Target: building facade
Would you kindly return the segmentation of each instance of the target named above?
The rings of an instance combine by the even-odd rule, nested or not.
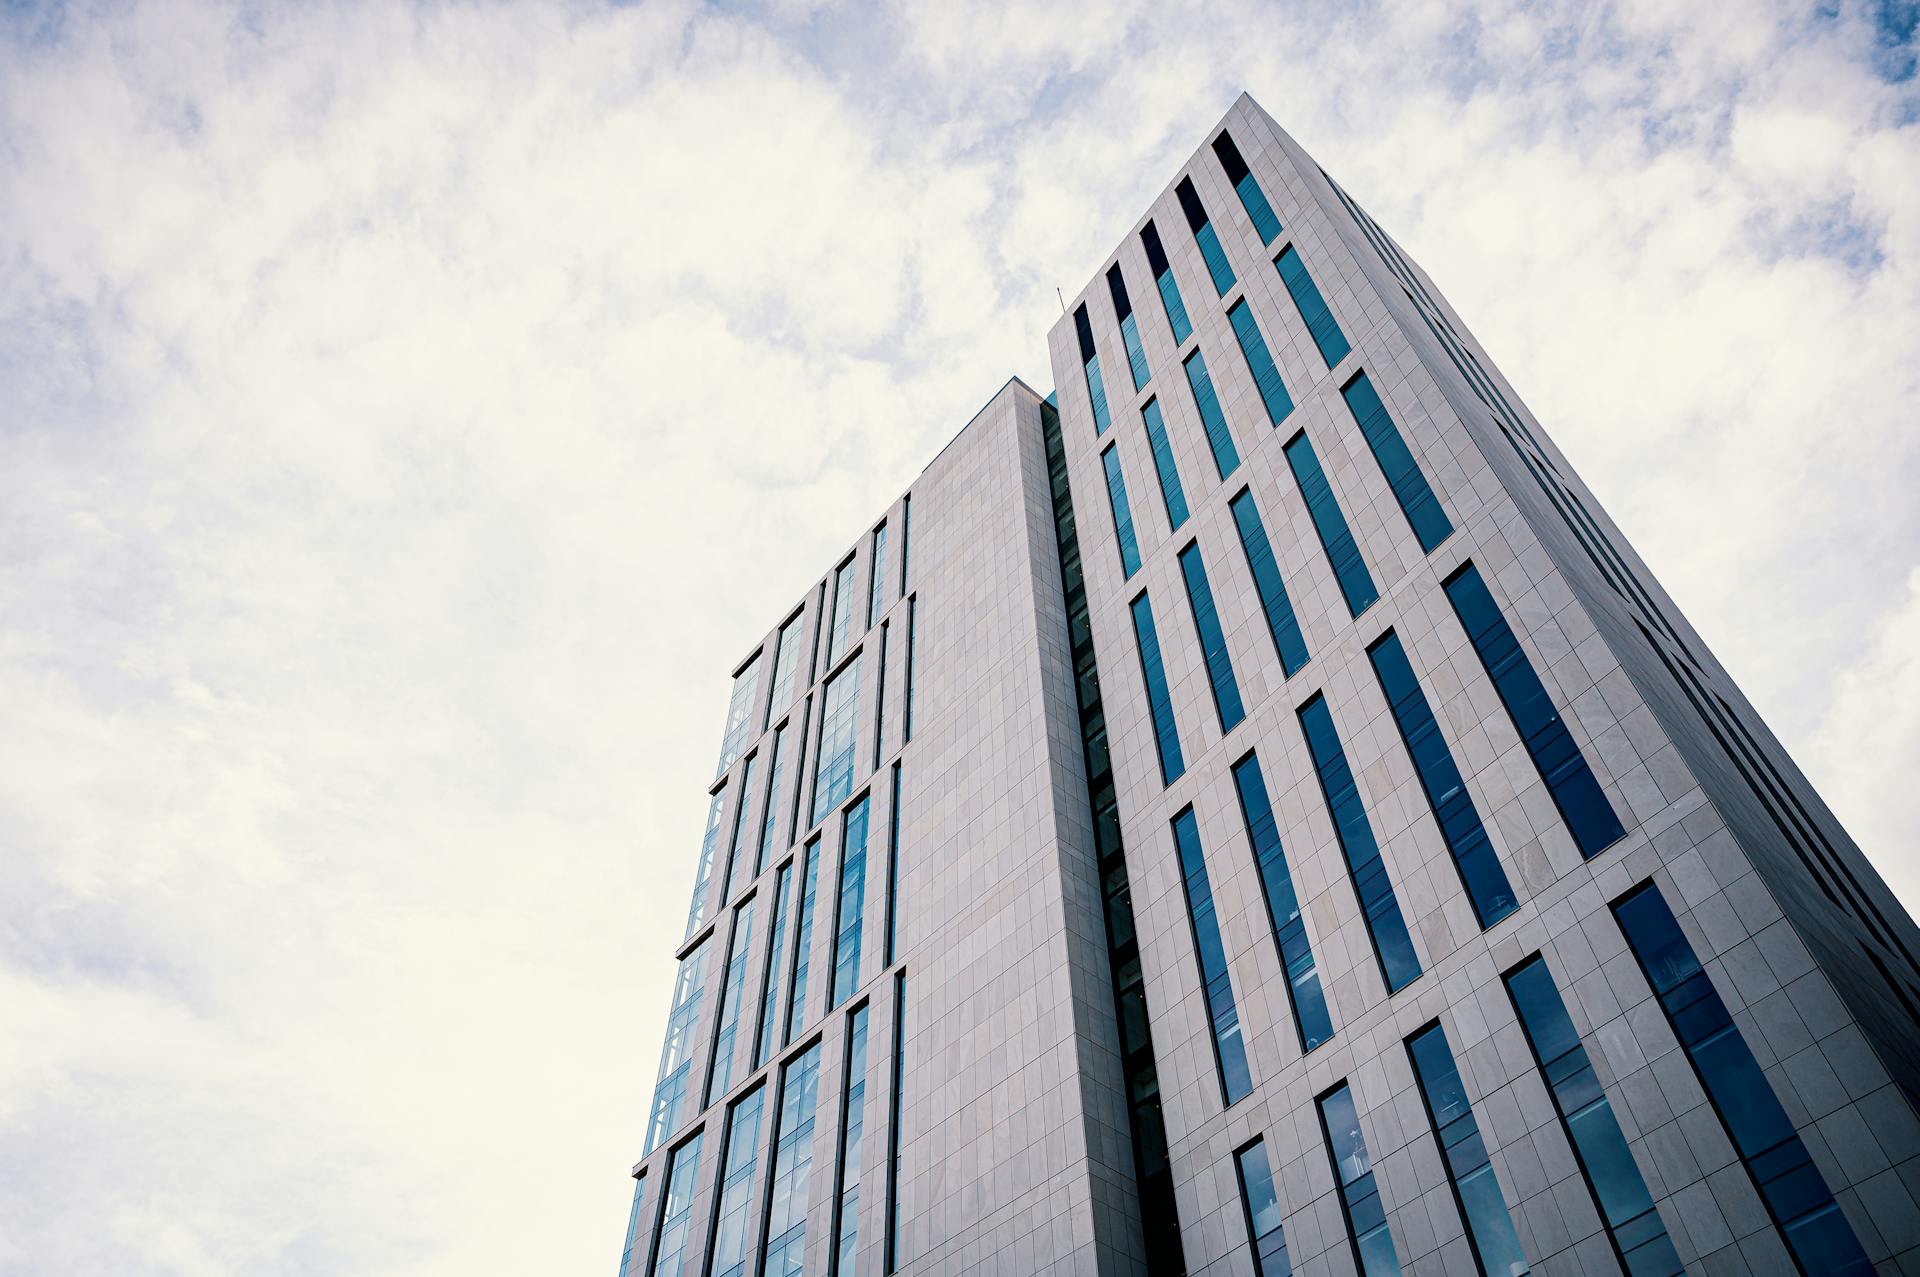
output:
[[[945,1274],[1920,1273],[1920,932],[1426,275],[1250,98],[1242,97],[1116,247],[1049,334],[1053,396],[1011,380],[737,667],[624,1251],[622,1277]]]

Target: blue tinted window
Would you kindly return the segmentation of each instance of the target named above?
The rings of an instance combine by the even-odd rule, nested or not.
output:
[[[1237,280],[1229,263],[1223,248],[1191,181],[1183,178],[1176,188],[1176,194],[1219,296],[1224,298]]]
[[[901,808],[901,762],[896,759],[891,770],[891,794],[890,798],[887,855],[886,908],[883,966],[891,966],[894,960],[897,919],[897,890],[899,863],[899,835]]]
[[[1172,529],[1178,530],[1188,517],[1188,509],[1170,445],[1165,430],[1159,402],[1155,399],[1149,401],[1142,410],[1143,422],[1155,465],[1164,506]]]
[[[776,653],[774,665],[774,680],[770,694],[765,722],[770,722],[774,716],[783,713],[791,704],[795,694],[795,682],[802,637],[801,628],[802,616],[798,612],[780,627],[776,639]]]
[[[748,871],[749,857],[741,855],[741,836],[753,791],[753,778],[758,758],[758,754],[750,754],[743,765],[738,784],[739,799],[735,808],[731,827],[721,903],[731,900],[752,876]]]
[[[706,1270],[715,1277],[742,1277],[747,1263],[750,1199],[756,1168],[766,1090],[763,1084],[737,1102],[730,1108],[724,1138],[713,1248]]]
[[[733,681],[719,762],[715,774],[716,778],[727,770],[738,757],[751,732],[751,721],[758,688],[761,654],[757,653],[736,676]]]
[[[1122,335],[1134,387],[1136,391],[1145,387],[1151,379],[1151,372],[1140,340],[1138,326],[1125,285],[1120,266],[1116,263],[1107,273],[1107,280]]]
[[[1110,506],[1115,526],[1117,543],[1124,575],[1129,578],[1140,568],[1141,562],[1123,473],[1117,451],[1117,445],[1109,445],[1102,455]]]
[[[830,1257],[830,1276],[853,1273],[858,1239],[858,1224],[862,1170],[862,1143],[864,1124],[864,1095],[867,1065],[868,1009],[864,1004],[853,1013],[849,1025],[841,1116],[840,1146],[837,1167],[840,1180],[836,1208],[835,1244]]]
[[[637,1243],[644,1196],[645,1176],[644,1172],[634,1176],[635,1186],[625,1236],[618,1277],[628,1277],[632,1264],[633,1254]]]
[[[1468,1237],[1482,1273],[1508,1277],[1521,1277],[1528,1269],[1511,1217],[1498,1183],[1467,1094],[1440,1024],[1436,1023],[1409,1038],[1407,1046],[1429,1121],[1441,1150],[1444,1167],[1467,1226]]]
[[[1244,710],[1231,665],[1225,637],[1196,541],[1180,551],[1179,559],[1219,721],[1223,732],[1229,731],[1244,718]]]
[[[709,812],[698,861],[687,923],[683,938],[689,938],[712,916],[708,908],[711,882],[719,850],[722,825],[721,818],[726,796],[726,787],[711,795]]]
[[[827,636],[826,664],[829,668],[845,651],[852,634],[851,625],[854,604],[856,559],[850,555],[837,569],[833,577],[831,618]]]
[[[756,841],[755,876],[764,871],[772,848],[784,766],[783,748],[787,727],[784,722],[775,730],[769,750],[770,762],[761,827]]]
[[[1299,720],[1368,931],[1385,985],[1390,993],[1403,988],[1422,972],[1383,860],[1323,694],[1317,694],[1297,711]]]
[[[781,1045],[789,1044],[807,1025],[806,1005],[810,963],[811,938],[816,905],[819,853],[819,843],[817,838],[807,844],[802,853],[804,865],[797,912],[792,981],[789,991]]]
[[[1517,908],[1517,901],[1445,741],[1396,634],[1389,632],[1369,648],[1370,659],[1424,792],[1482,928],[1489,927]]]
[[[1775,1224],[1805,1272],[1863,1277],[1874,1270],[1796,1130],[1660,892],[1650,881],[1612,905],[1626,939]]]
[[[1176,280],[1153,221],[1149,221],[1142,229],[1141,236],[1146,255],[1171,329],[1175,346],[1184,343],[1193,331]]]
[[[906,649],[905,682],[902,711],[903,715],[902,736],[903,745],[912,740],[915,681],[915,665],[917,614],[917,596],[909,596],[908,602]]]
[[[1150,708],[1163,784],[1170,784],[1184,772],[1184,760],[1181,752],[1173,709],[1165,677],[1157,634],[1148,596],[1144,591],[1130,606]]]
[[[884,522],[874,529],[872,536],[871,561],[866,626],[870,629],[885,607],[887,576],[887,528]]]
[[[1312,1050],[1332,1036],[1333,1031],[1318,971],[1261,769],[1256,756],[1250,753],[1233,767],[1233,779],[1263,891],[1269,919],[1287,979],[1295,1025],[1303,1052]]]
[[[870,800],[863,796],[848,809],[844,817],[839,890],[836,910],[838,925],[834,939],[834,972],[828,1006],[837,1006],[853,993],[859,983]]]
[[[1350,351],[1351,347],[1295,248],[1289,244],[1274,260],[1275,267],[1329,369],[1334,368]]]
[[[1343,1083],[1319,1099],[1318,1110],[1357,1268],[1364,1277],[1394,1277],[1401,1271],[1349,1086]]]
[[[691,1228],[694,1191],[703,1136],[697,1134],[670,1153],[666,1175],[666,1188],[652,1262],[649,1268],[650,1277],[681,1277],[689,1233]]]
[[[1250,1240],[1254,1256],[1256,1277],[1290,1277],[1291,1272],[1280,1208],[1270,1163],[1263,1141],[1258,1139],[1235,1154],[1236,1167]]]
[[[719,1011],[715,1024],[715,1039],[711,1054],[703,1107],[712,1103],[727,1092],[733,1082],[733,1068],[746,994],[746,977],[749,964],[755,900],[749,898],[735,911],[731,928],[726,966],[724,970]]]
[[[1238,467],[1240,459],[1202,353],[1196,348],[1183,363],[1186,377],[1205,431],[1219,477],[1223,480]]]
[[[1547,1082],[1564,1132],[1568,1137],[1624,1269],[1633,1277],[1675,1277],[1684,1271],[1620,1127],[1543,959],[1536,955],[1504,978],[1506,987],[1539,1068]]]
[[[1109,409],[1097,353],[1093,340],[1087,309],[1083,304],[1075,311],[1075,325],[1097,434],[1103,433],[1110,423]]]
[[[1583,855],[1590,858],[1622,836],[1625,832],[1554,704],[1476,569],[1471,563],[1458,571],[1445,585],[1446,594],[1532,760]]]
[[[1193,810],[1189,807],[1173,819],[1172,826],[1207,1011],[1213,1035],[1217,1067],[1226,1105],[1232,1105],[1252,1088],[1247,1059],[1225,953]]]
[[[905,1010],[905,971],[897,971],[894,978],[895,1008],[892,1047],[892,1072],[889,1111],[889,1144],[887,1170],[885,1226],[883,1241],[883,1273],[894,1274],[903,1257],[900,1224],[900,1171],[902,1140],[902,1116],[904,1109],[905,1039],[904,1020]]]
[[[1283,383],[1280,373],[1256,324],[1246,301],[1242,299],[1229,310],[1228,315],[1249,370],[1253,377],[1271,423],[1276,426],[1292,411],[1293,403]]]
[[[787,957],[790,916],[793,905],[794,867],[792,861],[780,867],[776,877],[775,908],[761,993],[760,1010],[752,1067],[758,1069],[783,1043],[778,1012],[783,1003],[783,971]]]
[[[836,675],[825,687],[820,739],[816,760],[816,781],[809,824],[814,823],[851,794],[854,780],[859,690],[859,664],[857,660]]]
[[[668,1019],[644,1152],[649,1154],[678,1127],[688,1085],[694,1038],[706,977],[707,958],[712,946],[708,936],[680,961]]]
[[[1423,551],[1430,552],[1451,534],[1453,527],[1366,375],[1362,371],[1341,390],[1347,404]]]
[[[1379,598],[1378,591],[1309,440],[1303,431],[1289,441],[1285,448],[1286,457],[1306,504],[1320,541],[1352,616],[1358,617]]]
[[[1283,228],[1230,135],[1223,131],[1213,142],[1213,148],[1229,181],[1233,186],[1263,244],[1270,244]]]
[[[766,1274],[799,1275],[803,1270],[806,1220],[810,1202],[810,1179],[821,1048],[817,1042],[782,1068],[764,1248],[760,1272]]]
[[[1309,657],[1302,633],[1280,574],[1274,554],[1250,490],[1243,490],[1229,504],[1275,649],[1286,675],[1291,676],[1308,663]]]

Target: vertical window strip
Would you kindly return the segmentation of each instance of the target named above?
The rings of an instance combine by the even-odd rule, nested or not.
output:
[[[1349,1084],[1343,1082],[1319,1098],[1317,1108],[1356,1267],[1363,1277],[1397,1277],[1400,1267]]]
[[[813,804],[809,822],[810,827],[851,794],[854,784],[859,690],[859,663],[856,659],[832,678],[825,689]]]
[[[1767,1211],[1803,1271],[1843,1277],[1864,1277],[1874,1271],[1861,1245],[1768,1080],[1658,888],[1648,881],[1612,904],[1614,916]]]
[[[799,821],[803,800],[808,791],[805,781],[805,766],[807,755],[808,738],[812,717],[813,696],[809,694],[805,702],[800,720],[800,732],[795,760],[795,779],[786,845],[790,847],[800,834]]]
[[[1624,835],[1624,829],[1550,697],[1474,564],[1464,564],[1444,584],[1445,593],[1539,774],[1583,857],[1590,859]]]
[[[1274,1177],[1263,1139],[1256,1139],[1235,1153],[1236,1172],[1253,1256],[1256,1277],[1291,1277],[1291,1269]]]
[[[711,796],[706,828],[702,842],[683,940],[692,936],[705,922],[710,915],[708,909],[710,888],[719,846],[722,813],[727,791],[724,786]]]
[[[1397,635],[1390,631],[1368,648],[1368,655],[1425,795],[1481,927],[1486,929],[1517,909],[1517,900]]]
[[[1226,1106],[1231,1106],[1252,1089],[1249,1068],[1225,953],[1193,810],[1190,805],[1171,821],[1181,873],[1182,884],[1206,1009],[1211,1026],[1217,1074]]]
[[[789,987],[781,1043],[782,1047],[789,1044],[804,1030],[808,1022],[806,1010],[819,863],[819,842],[817,838],[808,843],[802,852],[803,870],[796,920],[791,982]]]
[[[883,522],[873,530],[871,542],[869,586],[865,627],[870,629],[883,611],[885,606],[885,586],[887,582],[887,524]]]
[[[1334,1031],[1300,903],[1292,879],[1262,771],[1255,753],[1249,753],[1232,767],[1234,783],[1259,878],[1271,928],[1289,988],[1290,1004],[1301,1051],[1310,1052],[1332,1037]]]
[[[1187,520],[1189,512],[1173,454],[1166,433],[1161,410],[1157,398],[1148,401],[1142,410],[1142,420],[1155,466],[1164,507],[1171,529],[1177,531]]]
[[[835,1242],[829,1258],[829,1277],[852,1277],[857,1252],[864,1123],[864,1096],[867,1068],[868,1006],[864,1004],[850,1014],[843,1079],[834,1228]]]
[[[1311,277],[1294,245],[1287,245],[1274,259],[1275,268],[1330,371],[1352,350],[1333,313]]]
[[[1177,726],[1163,667],[1159,643],[1148,596],[1144,591],[1130,605],[1138,652],[1149,703],[1163,785],[1169,785],[1184,773],[1184,760],[1179,743]]]
[[[889,1143],[886,1173],[886,1204],[883,1245],[883,1271],[890,1275],[896,1272],[902,1258],[901,1219],[900,1215],[902,1128],[905,1060],[904,1031],[906,972],[898,971],[894,981],[894,1010],[889,1109]]]
[[[766,1088],[763,1084],[730,1106],[723,1137],[719,1188],[706,1271],[713,1277],[743,1277],[747,1264],[750,1198],[757,1165]]]
[[[831,625],[828,635],[826,662],[830,669],[845,650],[850,637],[854,598],[856,555],[851,555],[836,569],[833,580],[833,595]]]
[[[775,730],[769,750],[769,772],[763,807],[763,818],[756,843],[754,872],[756,877],[765,870],[772,848],[784,762],[783,748],[788,724],[783,722]]]
[[[1151,381],[1151,371],[1140,340],[1138,328],[1119,264],[1115,263],[1108,271],[1106,278],[1115,308],[1117,322],[1121,331],[1134,387],[1137,393]]]
[[[738,785],[739,798],[735,808],[729,838],[721,901],[722,905],[734,898],[735,893],[744,883],[740,876],[745,870],[746,857],[741,856],[741,833],[753,793],[752,783],[758,755],[750,754],[744,763]]]
[[[1224,734],[1232,730],[1244,717],[1244,708],[1232,668],[1226,640],[1196,540],[1184,548],[1178,556],[1219,723]]]
[[[1242,298],[1227,313],[1249,371],[1255,382],[1271,424],[1277,427],[1291,412],[1294,406],[1277,367],[1252,315],[1246,300]]]
[[[784,713],[791,704],[795,694],[795,680],[800,649],[800,634],[801,614],[797,611],[777,632],[773,682],[763,720],[763,728],[771,723],[775,715]]]
[[[864,795],[847,809],[842,821],[842,844],[834,942],[834,972],[828,1002],[828,1010],[838,1006],[851,996],[859,984],[865,892],[866,860],[869,826],[869,799]]]
[[[764,1245],[760,1270],[764,1274],[798,1274],[803,1271],[806,1220],[810,1204],[810,1186],[821,1047],[818,1041],[782,1066]]]
[[[1263,245],[1269,245],[1282,229],[1281,224],[1229,133],[1224,131],[1213,140],[1213,149]]]
[[[652,1261],[649,1267],[649,1277],[682,1277],[687,1239],[691,1228],[695,1186],[703,1133],[697,1133],[685,1143],[670,1152],[666,1174],[666,1190],[662,1199],[661,1214],[656,1226]]]
[[[1677,1277],[1685,1271],[1622,1131],[1543,958],[1537,953],[1502,979],[1538,1068],[1546,1082],[1559,1120],[1623,1269],[1634,1277]]]
[[[877,670],[874,712],[871,770],[878,770],[883,757],[889,627],[891,621],[883,621],[878,638]]]
[[[1184,361],[1183,368],[1214,459],[1219,477],[1223,481],[1239,466],[1240,458],[1201,350],[1196,348]]]
[[[1352,616],[1357,618],[1378,600],[1379,593],[1310,441],[1303,430],[1284,445],[1286,458],[1307,507],[1323,550]]]
[[[1110,424],[1109,408],[1096,348],[1094,344],[1087,309],[1083,303],[1075,312],[1075,325],[1092,412],[1097,435],[1104,433]]]
[[[1317,693],[1296,712],[1315,767],[1318,780],[1368,932],[1384,984],[1389,994],[1396,993],[1423,973],[1353,775],[1322,693]]]
[[[900,561],[898,597],[906,594],[908,582],[908,560],[910,540],[911,495],[902,497],[901,518]]]
[[[710,938],[703,940],[680,961],[665,1034],[644,1152],[649,1155],[678,1126],[687,1089],[696,1030],[706,979],[706,965],[711,946]]]
[[[710,1054],[702,1104],[703,1109],[725,1095],[733,1080],[733,1066],[746,993],[746,980],[750,954],[755,901],[750,897],[734,911],[723,974],[718,1014],[715,1020],[713,1045]]]
[[[725,772],[738,757],[748,738],[758,689],[761,653],[756,653],[733,679],[719,760],[715,774],[716,779]]]
[[[1430,1126],[1434,1132],[1457,1206],[1467,1226],[1467,1237],[1481,1273],[1506,1277],[1524,1277],[1529,1269],[1469,1099],[1441,1026],[1437,1021],[1408,1038],[1406,1044]]]
[[[1249,488],[1244,489],[1229,502],[1240,540],[1276,653],[1286,676],[1290,677],[1309,662],[1309,655],[1302,632],[1283,582],[1272,547]]]
[[[1123,474],[1116,444],[1110,444],[1101,454],[1110,506],[1116,532],[1116,540],[1125,578],[1130,578],[1142,565]]]
[[[909,596],[908,601],[905,674],[903,703],[902,746],[912,741],[915,682],[915,667],[917,604],[917,596]]]
[[[1190,179],[1183,178],[1176,188],[1176,195],[1206,265],[1219,297],[1224,298],[1237,280],[1217,235]]]
[[[780,867],[776,876],[775,907],[761,992],[760,1008],[752,1062],[752,1069],[759,1069],[783,1043],[779,1013],[783,1004],[785,962],[789,956],[788,935],[794,888],[795,863],[790,861]]]
[[[1154,223],[1150,219],[1141,231],[1142,242],[1171,330],[1175,347],[1182,345],[1192,333],[1191,323],[1170,264]]]
[[[633,1257],[643,1213],[643,1204],[646,1175],[644,1171],[634,1174],[634,1192],[623,1244],[623,1250],[618,1277],[628,1277],[633,1270]]]
[[[1342,389],[1342,395],[1423,552],[1429,553],[1451,535],[1453,526],[1365,372],[1358,372]]]
[[[897,920],[897,892],[899,868],[899,844],[901,789],[901,762],[896,759],[891,770],[888,835],[887,848],[886,908],[884,937],[883,966],[890,966],[894,963]]]

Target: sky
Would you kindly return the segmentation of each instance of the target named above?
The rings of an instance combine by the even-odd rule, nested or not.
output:
[[[616,1265],[732,667],[1010,374],[1046,389],[1045,331],[1242,88],[1252,93],[1431,273],[1896,890],[1920,903],[1920,192],[1919,4],[1317,4],[813,5],[157,3],[0,6],[0,1159],[0,1274],[610,1274]]]

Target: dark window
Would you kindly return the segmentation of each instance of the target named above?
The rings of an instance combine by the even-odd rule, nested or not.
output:
[[[1189,513],[1172,451],[1165,430],[1162,414],[1157,399],[1151,399],[1142,410],[1143,423],[1155,465],[1164,506],[1171,529],[1178,530],[1188,518]]]
[[[1350,1088],[1344,1081],[1319,1099],[1317,1106],[1356,1266],[1363,1277],[1393,1277],[1401,1272]]]
[[[1176,188],[1176,195],[1216,288],[1217,295],[1224,298],[1236,282],[1236,278],[1216,233],[1190,179],[1183,178]]]
[[[1087,309],[1083,304],[1075,311],[1075,325],[1097,434],[1103,433],[1110,423],[1109,409],[1097,352],[1093,340]]]
[[[1198,546],[1195,542],[1185,547],[1178,556],[1219,722],[1224,733],[1231,730],[1245,717],[1225,638]]]
[[[1307,664],[1309,656],[1302,633],[1283,582],[1274,554],[1250,490],[1243,490],[1229,504],[1276,652],[1284,672],[1289,677]]]
[[[740,1277],[746,1270],[749,1229],[749,1205],[756,1168],[766,1090],[762,1084],[730,1107],[723,1139],[720,1178],[712,1244],[706,1270],[715,1277]]]
[[[1452,525],[1366,374],[1360,371],[1342,389],[1343,397],[1424,552],[1430,552],[1452,534]]]
[[[1224,131],[1213,140],[1213,148],[1230,183],[1234,188],[1263,244],[1270,244],[1282,229],[1281,224],[1256,181],[1230,135]]]
[[[1291,1270],[1274,1178],[1263,1140],[1255,1139],[1252,1143],[1235,1153],[1235,1161],[1250,1242],[1253,1251],[1256,1277],[1290,1277]]]
[[[719,1010],[716,1016],[713,1047],[710,1054],[703,1106],[710,1105],[727,1092],[733,1081],[733,1068],[746,995],[746,977],[749,964],[755,900],[750,897],[735,910],[730,931],[728,954],[723,972]]]
[[[1225,1103],[1231,1106],[1251,1090],[1250,1074],[1225,953],[1193,810],[1189,806],[1173,819],[1172,829],[1181,871],[1183,889],[1215,1050],[1217,1070]]]
[[[1294,246],[1288,245],[1274,260],[1274,265],[1321,354],[1328,369],[1333,369],[1352,349],[1336,319],[1307,270],[1301,257]]]
[[[1276,426],[1290,414],[1294,405],[1274,361],[1244,298],[1229,310],[1228,317],[1266,410],[1270,423]]]
[[[1378,591],[1309,440],[1303,430],[1284,446],[1287,460],[1306,504],[1320,541],[1352,616],[1357,617],[1379,599]]]
[[[1142,242],[1172,333],[1175,345],[1183,344],[1193,331],[1176,280],[1154,223],[1149,220],[1141,231]]]
[[[1481,1273],[1506,1277],[1520,1277],[1529,1270],[1462,1080],[1440,1024],[1434,1023],[1406,1040],[1427,1115],[1439,1145],[1445,1170],[1467,1227],[1468,1237]]]
[[[834,938],[834,973],[829,998],[829,1009],[843,1003],[859,985],[870,801],[863,796],[848,808],[843,817],[839,889],[836,907],[837,926]]]
[[[897,918],[897,889],[899,865],[899,836],[901,809],[901,761],[896,758],[891,771],[887,856],[886,909],[883,966],[891,966],[894,960]]]
[[[651,1277],[681,1277],[688,1235],[691,1229],[693,1200],[703,1134],[698,1133],[669,1154],[666,1176],[666,1184],[649,1273]]]
[[[1214,459],[1219,477],[1223,480],[1238,467],[1240,459],[1202,352],[1196,348],[1183,363],[1184,371]]]
[[[1184,761],[1179,742],[1176,722],[1163,667],[1157,633],[1148,595],[1144,592],[1132,602],[1131,610],[1141,664],[1148,697],[1158,756],[1164,784],[1170,784],[1184,772]]]
[[[1145,387],[1151,379],[1151,374],[1139,335],[1138,324],[1129,299],[1120,266],[1116,263],[1107,271],[1107,281],[1121,332],[1135,391]]]
[[[1334,1035],[1316,963],[1257,755],[1250,753],[1233,766],[1233,778],[1277,948],[1287,980],[1294,1020],[1302,1051],[1311,1051]]]
[[[912,740],[915,681],[915,665],[917,618],[917,595],[908,597],[905,679],[903,702],[903,745]]]
[[[1116,531],[1116,540],[1124,575],[1129,578],[1142,566],[1123,473],[1117,451],[1117,444],[1110,444],[1102,454],[1102,459],[1111,511]]]
[[[889,1110],[889,1146],[886,1181],[887,1196],[883,1245],[883,1271],[888,1274],[894,1273],[903,1257],[900,1212],[900,1183],[905,1057],[904,1045],[905,971],[894,974],[894,1017],[892,1047],[892,1071]]]
[[[819,1079],[820,1046],[818,1042],[782,1066],[763,1255],[760,1271],[765,1274],[797,1274],[803,1271],[805,1228],[810,1201],[810,1180]]]

